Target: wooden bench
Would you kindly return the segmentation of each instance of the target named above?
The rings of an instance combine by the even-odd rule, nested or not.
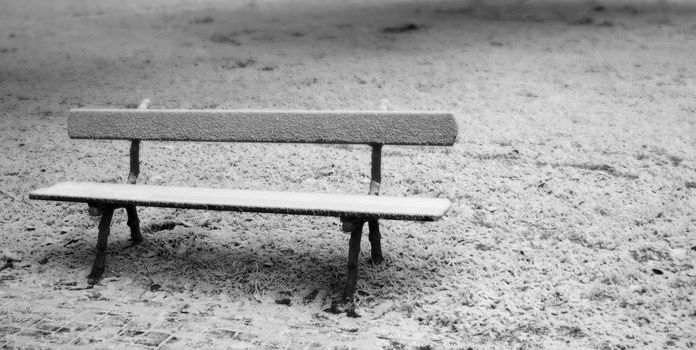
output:
[[[344,231],[350,232],[347,280],[344,293],[345,300],[352,300],[356,287],[361,236],[364,224],[368,222],[372,261],[377,264],[383,260],[380,241],[379,219],[398,220],[432,221],[442,217],[450,205],[449,200],[437,198],[410,198],[378,196],[381,181],[381,154],[383,145],[407,145],[452,146],[459,131],[453,117],[450,113],[430,112],[359,111],[275,111],[219,110],[149,110],[143,105],[138,109],[72,109],[68,121],[68,135],[75,139],[130,140],[130,171],[127,184],[65,182],[33,191],[28,195],[31,199],[88,203],[91,214],[101,215],[95,261],[89,276],[90,283],[98,283],[104,271],[107,243],[113,213],[116,208],[126,208],[132,241],[136,244],[142,241],[136,206],[143,206],[306,215],[335,216],[341,219]],[[139,148],[141,140],[154,141],[201,141],[234,142],[349,144],[367,144],[372,146],[371,182],[368,195],[359,195],[263,191],[142,185],[136,185],[139,174]]]

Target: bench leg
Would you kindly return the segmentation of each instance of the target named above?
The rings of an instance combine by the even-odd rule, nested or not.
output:
[[[134,245],[140,244],[143,240],[139,224],[140,223],[137,212],[136,206],[131,205],[125,207],[128,217],[127,225],[129,226],[131,234],[131,240]]]
[[[353,225],[349,242],[349,251],[347,271],[347,279],[344,294],[344,300],[352,302],[356,288],[358,273],[360,246],[364,221],[355,221]]]
[[[102,216],[98,227],[99,231],[98,236],[98,240],[96,250],[96,255],[91,272],[88,276],[89,284],[95,284],[100,280],[105,269],[105,263],[108,238],[110,231],[110,226],[113,214],[114,208],[107,207],[102,209]]]
[[[369,238],[371,245],[371,258],[372,264],[380,264],[384,260],[383,257],[381,247],[381,236],[380,232],[378,219],[371,219],[368,221],[369,227]]]

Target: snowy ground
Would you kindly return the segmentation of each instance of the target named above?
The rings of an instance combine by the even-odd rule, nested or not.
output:
[[[358,1],[263,0],[255,1],[0,1],[0,244],[4,266],[0,277],[0,347],[20,347],[275,348],[443,349],[458,348],[690,348],[696,345],[696,157],[696,3],[688,1]],[[340,231],[339,219],[142,208],[145,244],[131,248],[124,213],[117,214],[103,283],[85,290],[96,238],[96,220],[86,214],[86,205],[28,201],[29,190],[66,180],[124,182],[128,171],[127,143],[69,140],[65,131],[68,109],[78,107],[129,107],[148,97],[154,108],[375,109],[382,103],[393,109],[452,110],[460,126],[459,141],[453,148],[384,147],[383,192],[388,195],[450,198],[454,206],[444,219],[433,223],[384,221],[382,234],[386,263],[375,267],[363,263],[358,285],[360,319],[323,312],[344,284],[348,237]],[[144,183],[365,194],[369,184],[369,147],[348,146],[144,143],[141,176]],[[369,256],[369,243],[364,240],[363,261]]]

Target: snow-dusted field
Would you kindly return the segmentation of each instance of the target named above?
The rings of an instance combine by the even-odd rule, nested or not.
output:
[[[85,347],[134,347],[155,323],[164,336],[144,345],[165,348],[189,347],[438,349],[467,348],[688,348],[696,346],[696,20],[696,2],[686,1],[341,1],[163,1],[4,1],[0,1],[0,244],[0,346],[56,348],[73,340]],[[130,248],[124,212],[115,216],[104,282],[85,290],[96,238],[96,219],[87,215],[86,205],[28,201],[28,191],[64,180],[124,182],[128,172],[128,143],[69,140],[66,133],[67,110],[78,107],[131,107],[147,96],[155,108],[302,109],[418,109],[454,111],[461,129],[455,147],[384,147],[383,194],[449,198],[454,206],[442,220],[431,223],[383,221],[384,265],[362,264],[358,286],[359,319],[323,312],[343,288],[348,242],[338,219],[327,218],[141,208],[145,243]],[[141,182],[154,184],[366,194],[369,184],[369,146],[347,146],[156,143],[143,142]],[[111,310],[129,319],[107,333],[103,318],[81,328],[55,327],[43,333],[26,331],[92,309]],[[227,322],[236,327],[234,336],[218,330]],[[369,241],[363,240],[363,262],[369,257]]]

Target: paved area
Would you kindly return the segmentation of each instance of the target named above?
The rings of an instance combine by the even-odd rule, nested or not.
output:
[[[0,311],[3,320],[0,324],[0,341],[2,348],[49,348],[54,349],[93,348],[113,349],[118,348],[141,349],[233,348],[238,349],[254,348],[273,349],[308,348],[323,347],[318,343],[296,342],[281,336],[271,337],[277,339],[269,339],[269,334],[260,334],[252,325],[252,320],[247,318],[216,318],[210,326],[212,316],[205,320],[195,320],[200,317],[186,315],[183,310],[162,310],[137,304],[137,313],[124,307],[100,305],[81,309],[65,308],[62,313],[47,312],[30,300],[18,298],[16,299],[4,299]]]
[[[117,289],[97,285],[94,289],[54,290],[41,288],[30,290],[7,288],[0,291],[0,349],[255,349],[419,349],[419,340],[429,336],[423,333],[411,332],[408,339],[395,338],[393,332],[399,325],[376,327],[376,321],[366,317],[355,319],[324,313],[315,304],[315,312],[306,306],[290,307],[276,304],[272,301],[246,302],[227,302],[206,298],[200,301],[180,302],[175,296],[157,300],[148,297],[156,294],[150,293],[140,300],[116,299]]]
[[[82,292],[77,303],[65,302],[55,305],[47,293],[43,296],[19,290],[2,291],[0,314],[0,348],[74,349],[78,348],[101,349],[185,349],[194,348],[257,349],[310,349],[337,348],[329,342],[297,339],[297,335],[303,331],[301,323],[289,324],[279,318],[275,320],[261,315],[246,318],[244,310],[236,313],[229,309],[204,311],[191,309],[189,304],[168,308],[156,303],[143,302],[125,304],[99,300],[100,292]],[[323,327],[317,327],[313,333],[320,334]],[[307,324],[306,331],[311,329]]]

